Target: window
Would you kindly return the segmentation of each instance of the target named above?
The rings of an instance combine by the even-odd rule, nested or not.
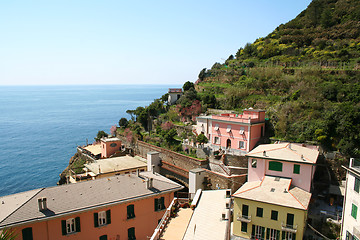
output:
[[[300,174],[300,165],[296,164],[294,164],[293,171],[294,174]]]
[[[243,141],[239,141],[239,147],[240,149],[244,149],[245,147],[245,142]]]
[[[214,137],[214,144],[220,144],[220,138],[218,137]]]
[[[280,238],[280,231],[275,229],[267,228],[266,235],[266,239],[273,240],[279,240]]]
[[[241,231],[243,232],[247,232],[247,223],[245,222],[241,222]]]
[[[128,240],[136,240],[135,233],[135,228],[133,227],[131,228],[129,228],[128,231]]]
[[[252,159],[252,160],[251,164],[252,168],[256,168],[257,166],[257,160],[256,159]]]
[[[219,130],[219,125],[217,123],[214,128],[214,130],[217,130],[215,131]]]
[[[280,162],[274,161],[270,161],[269,164],[269,170],[276,171],[277,171],[281,172],[282,170],[282,163]]]
[[[133,203],[132,205],[128,205],[127,208],[127,219],[130,219],[135,218],[134,207]]]
[[[253,225],[252,226],[252,230],[251,239],[264,240],[265,238],[265,228],[261,226]]]
[[[71,218],[66,220],[62,220],[61,222],[62,228],[62,235],[65,235],[77,232],[80,232],[80,217],[75,217],[77,218]]]
[[[294,214],[292,214],[288,213],[287,216],[287,218],[286,225],[290,227],[293,227],[294,221]]]
[[[103,235],[99,237],[99,240],[107,240],[107,235]]]
[[[239,135],[240,133],[240,135],[244,134],[245,128],[244,127],[240,127]]]
[[[263,217],[263,208],[261,208],[257,207],[256,216],[259,217]]]
[[[355,177],[355,179],[354,190],[358,193],[359,193],[360,183],[360,179],[359,179]]]
[[[248,205],[243,204],[242,207],[242,215],[244,218],[248,218],[248,212],[249,208]]]
[[[282,240],[295,240],[296,238],[296,234],[291,232],[282,231]]]
[[[154,201],[155,207],[155,211],[159,211],[165,209],[164,198],[165,197],[163,197],[156,199],[155,197]]]
[[[31,227],[27,227],[29,228],[24,228],[22,231],[22,239],[25,240],[33,240],[33,236],[32,229]]]
[[[94,226],[96,227],[103,226],[109,224],[111,224],[111,214],[110,210],[106,210],[108,211],[103,211],[96,213],[94,213]]]
[[[271,219],[274,220],[278,220],[278,211],[272,210],[271,213]]]
[[[355,219],[357,218],[357,206],[354,204],[352,204],[351,216]]]

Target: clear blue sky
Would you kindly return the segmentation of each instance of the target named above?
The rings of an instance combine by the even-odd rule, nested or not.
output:
[[[287,22],[295,17],[308,6],[311,0],[223,0],[184,0],[180,1],[162,0],[140,0],[136,1],[108,0],[31,0],[0,1],[0,85],[43,85],[78,84],[182,84],[186,81],[195,81],[201,69],[210,67],[216,62],[221,62],[248,42],[252,42],[257,38],[265,36],[276,28],[279,24]]]

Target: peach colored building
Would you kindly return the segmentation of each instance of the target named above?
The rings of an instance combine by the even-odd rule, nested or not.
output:
[[[197,134],[203,133],[207,136],[213,149],[218,150],[219,148],[226,149],[228,153],[232,153],[238,155],[243,155],[252,150],[260,139],[264,136],[265,130],[265,110],[249,109],[245,109],[242,114],[227,113],[218,115],[206,116],[201,116],[197,118],[197,125],[195,128]]]
[[[248,182],[256,181],[260,181],[267,175],[290,178],[292,179],[291,184],[304,190],[310,192],[311,190],[313,177],[315,172],[315,167],[319,153],[317,146],[307,146],[303,144],[289,143],[279,143],[277,144],[264,144],[257,147],[247,154],[248,160]]]
[[[103,138],[100,140],[101,144],[101,158],[108,158],[115,153],[121,151],[121,141],[120,139],[115,137],[116,138]]]
[[[12,195],[0,197],[0,229],[10,227],[17,233],[17,240],[53,240],[65,239],[69,240],[82,239],[116,240],[125,239],[146,239],[151,236],[159,221],[172,200],[175,192],[183,187],[158,174],[150,172],[142,172],[144,173],[117,176],[79,183],[39,189]]]

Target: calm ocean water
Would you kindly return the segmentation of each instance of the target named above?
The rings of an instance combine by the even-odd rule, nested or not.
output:
[[[121,117],[131,118],[125,110],[147,105],[167,92],[168,88],[176,86],[154,85],[118,85],[116,86],[22,86],[0,87],[0,196],[6,195],[42,187],[54,186],[59,179],[59,175],[67,165],[69,160],[74,155],[77,146],[86,144],[86,138],[91,143],[99,130],[103,130],[109,133],[111,126],[117,124]]]

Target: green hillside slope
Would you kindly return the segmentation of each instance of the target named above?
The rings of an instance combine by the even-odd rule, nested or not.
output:
[[[211,69],[203,69],[200,73],[196,88],[200,96],[216,96],[216,108],[240,110],[247,107],[260,108],[266,109],[273,131],[274,137],[285,140],[300,142],[309,141],[316,141],[328,149],[339,150],[343,153],[350,156],[359,156],[360,136],[360,20],[360,0],[314,0],[308,7],[293,20],[285,24],[281,25],[266,37],[257,39],[254,43],[248,44],[238,50],[235,56],[230,56],[223,64],[215,63]]]

